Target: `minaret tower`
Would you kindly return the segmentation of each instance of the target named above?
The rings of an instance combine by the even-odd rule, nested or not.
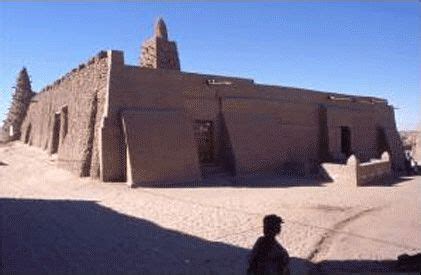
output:
[[[17,79],[16,84],[15,90],[6,120],[4,122],[3,126],[3,130],[9,134],[9,140],[15,140],[20,138],[20,128],[24,119],[32,97],[34,94],[32,90],[30,80],[25,66],[20,72]]]
[[[140,65],[142,67],[158,69],[163,69],[180,70],[180,64],[177,49],[176,42],[168,40],[168,35],[166,25],[162,18],[159,18],[156,23],[153,37],[152,37],[144,42],[141,48]]]

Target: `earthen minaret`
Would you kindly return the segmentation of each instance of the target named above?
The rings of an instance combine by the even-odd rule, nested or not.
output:
[[[168,40],[168,36],[167,29],[165,23],[162,18],[159,18],[156,23],[153,37],[152,37],[144,42],[141,48],[140,65],[142,67],[158,69],[163,69],[180,70],[180,64],[177,49],[176,42]]]
[[[20,72],[17,79],[16,84],[15,90],[6,120],[4,122],[3,126],[3,130],[9,134],[9,140],[14,140],[20,138],[20,128],[25,117],[29,105],[32,97],[34,94],[32,90],[30,80],[25,66]]]

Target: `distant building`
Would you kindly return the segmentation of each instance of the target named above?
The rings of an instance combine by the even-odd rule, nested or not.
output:
[[[102,52],[45,88],[33,97],[21,128],[21,140],[58,155],[58,164],[83,176],[99,177],[104,182],[121,181],[137,185],[170,182],[193,181],[216,174],[227,174],[237,176],[255,174],[316,174],[321,162],[343,162],[350,154],[354,154],[362,161],[380,157],[385,150],[390,153],[394,170],[402,168],[404,159],[402,144],[396,128],[393,108],[383,99],[313,91],[305,89],[257,84],[253,80],[240,78],[182,72],[175,42],[169,41],[165,23],[161,18],[156,25],[154,36],[144,43],[141,50],[140,66],[125,65],[123,52],[113,50]]]
[[[403,145],[404,150],[406,151],[410,151],[412,156],[413,155],[414,155],[417,145],[417,140],[420,133],[419,131],[400,131],[399,134],[400,134]]]
[[[414,158],[418,163],[420,166],[421,164],[421,124],[418,128],[417,133],[415,140],[415,145],[413,150],[413,154]]]

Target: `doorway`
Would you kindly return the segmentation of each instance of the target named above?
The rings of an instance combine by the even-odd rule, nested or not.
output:
[[[341,153],[342,153],[347,157],[349,157],[351,154],[351,132],[349,127],[345,126],[341,126]]]
[[[28,126],[25,134],[24,143],[27,143],[28,144],[30,140],[31,130],[32,127],[30,123],[29,126]]]
[[[390,152],[390,150],[389,145],[387,141],[385,132],[383,128],[382,127],[378,127],[377,130],[377,135],[376,139],[377,143],[377,157],[380,158],[383,152],[387,151]]]
[[[197,145],[198,149],[199,161],[202,164],[214,163],[214,130],[212,121],[204,120],[195,120],[194,125],[194,135]]]
[[[58,151],[60,139],[60,130],[61,124],[60,117],[60,113],[56,113],[54,114],[53,125],[52,140],[50,153],[53,154],[57,153]]]

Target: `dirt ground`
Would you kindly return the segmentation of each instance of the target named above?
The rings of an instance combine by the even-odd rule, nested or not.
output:
[[[261,221],[264,215],[274,213],[282,216],[285,220],[279,240],[290,253],[292,274],[300,274],[307,270],[316,273],[339,271],[359,272],[364,271],[393,271],[395,258],[402,253],[414,254],[421,251],[421,177],[402,178],[390,184],[355,188],[331,183],[323,183],[306,179],[270,177],[251,177],[237,180],[221,179],[209,180],[199,186],[163,188],[129,188],[123,183],[104,183],[88,178],[80,178],[63,169],[58,168],[54,157],[49,157],[43,150],[16,142],[0,146],[1,256],[3,274],[30,273],[63,274],[68,273],[135,274],[144,273],[187,274],[244,274],[247,264],[247,256],[254,242],[262,233]]]

